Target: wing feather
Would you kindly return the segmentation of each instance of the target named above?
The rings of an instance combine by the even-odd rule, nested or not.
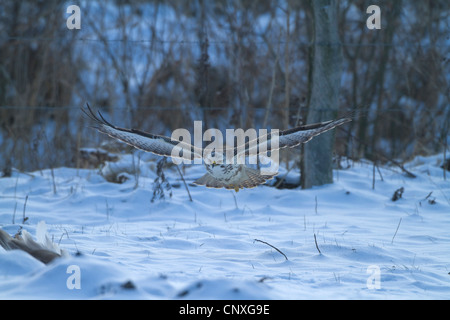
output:
[[[307,142],[311,140],[314,137],[334,128],[350,121],[352,121],[352,117],[346,116],[337,120],[333,120],[317,123],[304,125],[278,132],[278,134],[269,133],[246,143],[245,146],[244,151],[238,150],[238,146],[234,148],[234,152],[235,156],[250,155],[256,155],[264,151],[272,151],[288,147],[291,148]],[[278,147],[272,147],[272,141],[278,137]]]
[[[93,127],[99,131],[110,136],[111,137],[122,141],[136,148],[144,151],[153,153],[158,155],[190,160],[202,157],[202,151],[188,143],[170,138],[166,136],[152,134],[136,129],[128,129],[115,126],[106,120],[98,110],[98,116],[94,113],[88,103],[87,105],[88,112],[84,109],[81,110],[94,122]]]

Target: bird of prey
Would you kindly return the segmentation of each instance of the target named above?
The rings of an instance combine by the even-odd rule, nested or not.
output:
[[[120,128],[107,121],[99,111],[95,114],[87,103],[87,110],[81,109],[93,122],[93,127],[101,132],[141,150],[163,156],[175,158],[182,158],[190,160],[203,158],[207,173],[195,181],[195,185],[203,185],[210,188],[220,188],[233,189],[237,192],[240,188],[253,188],[274,177],[277,173],[264,173],[260,170],[249,167],[243,162],[236,161],[236,159],[244,157],[252,152],[258,156],[262,154],[260,150],[273,152],[286,147],[294,147],[307,142],[316,136],[352,120],[351,114],[335,120],[298,126],[287,130],[281,131],[276,134],[271,133],[248,142],[243,145],[232,148],[226,148],[221,151],[214,150],[207,155],[202,149],[184,141],[177,140],[166,136],[152,134],[136,129]],[[277,141],[274,148],[270,142]],[[265,148],[260,147],[264,142]],[[218,152],[223,153],[220,155],[214,154]],[[216,160],[212,161],[211,156]]]

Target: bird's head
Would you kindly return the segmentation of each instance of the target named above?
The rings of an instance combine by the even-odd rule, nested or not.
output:
[[[204,155],[204,160],[205,164],[210,166],[214,167],[218,165],[221,165],[225,163],[225,155],[222,153],[214,150],[208,153],[205,152]]]

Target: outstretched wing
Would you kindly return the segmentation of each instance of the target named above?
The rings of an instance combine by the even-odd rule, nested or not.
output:
[[[258,138],[246,143],[244,148],[235,147],[235,156],[256,155],[266,151],[272,151],[288,147],[292,148],[301,144],[309,141],[314,137],[334,128],[353,120],[350,114],[340,119],[299,126],[294,128],[278,132],[278,134],[270,133],[266,135],[260,136]],[[274,143],[275,139],[278,139],[278,145]]]
[[[82,110],[94,123],[93,127],[99,131],[124,142],[136,148],[147,152],[151,152],[158,155],[182,159],[192,160],[195,158],[202,158],[202,151],[188,143],[177,140],[172,140],[171,138],[164,136],[151,134],[137,129],[129,129],[117,127],[105,120],[101,113],[98,110],[98,116],[94,113],[87,103],[87,111],[83,108]]]

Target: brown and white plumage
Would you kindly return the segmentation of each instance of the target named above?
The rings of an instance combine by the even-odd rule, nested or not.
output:
[[[223,149],[223,161],[218,163],[206,160],[212,155],[205,151],[188,143],[172,139],[165,136],[151,134],[137,129],[128,129],[115,126],[105,120],[100,112],[96,115],[87,103],[87,110],[81,109],[94,123],[94,127],[99,131],[124,142],[138,149],[163,156],[192,160],[196,158],[204,158],[207,173],[193,183],[212,188],[222,188],[238,190],[242,188],[252,188],[264,183],[277,174],[263,174],[258,170],[253,169],[235,160],[249,155],[261,155],[261,150],[272,151],[288,147],[294,147],[307,142],[316,136],[352,120],[351,115],[335,120],[300,126],[274,134],[270,133],[247,142],[244,146],[236,146],[228,153],[229,149]],[[274,148],[271,142],[276,139],[279,141]],[[234,159],[227,159],[230,154]]]
[[[54,259],[69,255],[57,245],[50,240],[46,232],[46,228],[45,223],[42,221],[37,224],[36,232],[37,234],[37,241],[35,241],[31,235],[25,230],[21,230],[21,233],[12,237],[4,230],[0,229],[0,247],[2,247],[6,250],[21,250],[26,252],[35,258],[46,264],[51,263]]]
[[[164,136],[151,134],[137,129],[131,129],[121,128],[113,125],[106,120],[98,110],[98,116],[94,113],[87,103],[87,111],[83,109],[82,110],[94,123],[93,128],[97,129],[98,131],[106,134],[113,138],[120,140],[138,149],[148,152],[163,156],[172,157],[174,148],[182,146],[183,151],[189,151],[194,158],[202,158],[201,150],[195,147],[190,144],[171,140],[171,138]],[[181,157],[185,157],[191,161],[192,157],[188,157],[188,152],[182,152]]]

